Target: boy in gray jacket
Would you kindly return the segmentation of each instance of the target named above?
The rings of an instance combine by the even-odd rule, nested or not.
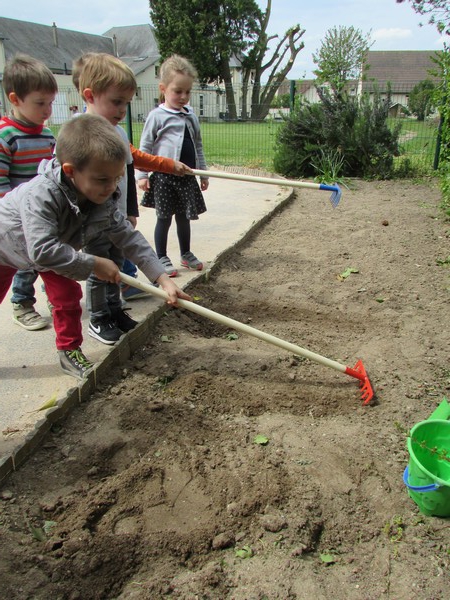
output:
[[[118,209],[119,193],[116,186],[124,173],[127,149],[112,125],[102,117],[86,114],[64,124],[59,133],[55,159],[41,163],[38,177],[6,194],[0,204],[0,302],[2,302],[18,269],[34,269],[39,272],[45,284],[48,298],[53,307],[53,321],[56,334],[56,344],[62,369],[68,374],[82,379],[94,366],[82,352],[81,301],[82,291],[76,280],[86,280],[92,273],[100,279],[113,283],[120,283],[119,267],[111,260],[79,251],[101,233],[109,236],[113,244],[123,250],[124,255],[136,264],[151,282],[157,282],[169,296],[168,303],[176,306],[177,298],[190,299],[166,274],[155,253],[141,233],[134,229]]]

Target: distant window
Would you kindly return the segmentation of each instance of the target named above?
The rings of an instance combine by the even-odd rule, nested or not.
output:
[[[199,96],[199,116],[204,116],[204,96],[205,95],[201,94]]]
[[[141,95],[141,88],[139,87],[137,87],[135,94],[135,95],[138,99]]]
[[[158,78],[159,78],[160,68],[159,66],[155,66],[155,77]]]

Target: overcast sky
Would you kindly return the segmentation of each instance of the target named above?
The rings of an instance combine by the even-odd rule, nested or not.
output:
[[[269,33],[282,35],[288,28],[298,23],[306,31],[302,38],[305,47],[298,55],[294,67],[289,74],[288,78],[310,78],[315,67],[311,55],[319,49],[327,31],[336,26],[352,26],[367,34],[371,31],[372,50],[438,50],[443,48],[443,40],[434,26],[427,24],[427,17],[421,17],[414,12],[409,1],[399,4],[394,0],[341,0],[337,2],[330,0],[272,0],[272,10],[269,29]],[[101,35],[111,27],[146,23],[150,23],[148,0],[133,0],[129,2],[113,0],[76,0],[68,4],[62,0],[45,0],[41,3],[34,0],[22,0],[16,3],[4,1],[0,12],[0,16],[49,25],[55,22],[60,28],[69,29]],[[263,10],[266,6],[265,0],[257,0]]]

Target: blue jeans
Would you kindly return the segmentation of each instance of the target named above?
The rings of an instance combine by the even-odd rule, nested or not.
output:
[[[13,294],[11,298],[12,303],[23,305],[25,303],[30,306],[35,304],[36,300],[35,295],[34,284],[38,276],[38,272],[31,270],[20,270],[14,275],[12,288]]]
[[[136,278],[137,274],[137,269],[136,265],[127,259],[125,259],[123,263],[122,270],[122,272],[132,277]]]

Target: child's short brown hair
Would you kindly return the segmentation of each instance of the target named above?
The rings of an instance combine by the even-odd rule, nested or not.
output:
[[[57,93],[57,83],[53,74],[45,64],[38,60],[25,54],[16,54],[13,58],[6,63],[3,75],[3,86],[7,96],[13,92],[22,100],[29,94],[36,91],[42,92]]]
[[[73,63],[72,74],[72,81],[79,92],[82,96],[84,89],[89,88],[96,94],[104,93],[107,89],[114,86],[122,90],[131,91],[135,92],[137,88],[137,83],[134,75],[131,69],[123,62],[119,59],[106,53],[95,53],[91,52],[84,54]]]
[[[81,171],[93,159],[104,161],[121,162],[125,164],[127,157],[127,149],[122,139],[113,125],[104,118],[100,116],[88,114],[83,114],[63,124],[59,133],[56,148],[56,155],[60,164],[69,163]]]

